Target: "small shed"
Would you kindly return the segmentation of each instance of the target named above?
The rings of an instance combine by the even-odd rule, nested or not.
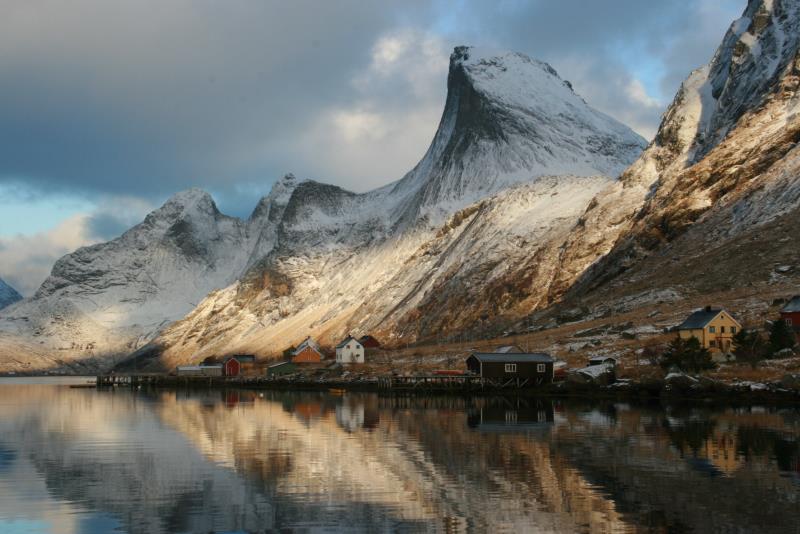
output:
[[[609,356],[594,356],[589,358],[588,363],[589,366],[601,365],[606,364],[610,365],[615,368],[619,363],[617,358]]]
[[[299,367],[295,363],[287,361],[283,361],[268,366],[266,370],[266,376],[280,376],[295,373]]]
[[[204,365],[185,365],[176,367],[176,374],[179,376],[222,376],[223,370],[222,365]]]
[[[241,372],[242,365],[237,357],[230,357],[226,358],[223,364],[223,372],[224,376],[232,377],[239,376]]]
[[[528,381],[537,384],[553,382],[554,364],[554,359],[546,353],[489,353],[473,352],[466,360],[467,370],[474,374],[483,378],[499,380],[519,379]]]
[[[176,367],[176,372],[177,376],[201,376],[201,366],[197,365],[184,365]]]
[[[780,313],[781,317],[796,334],[800,332],[800,295],[794,297],[781,309]]]

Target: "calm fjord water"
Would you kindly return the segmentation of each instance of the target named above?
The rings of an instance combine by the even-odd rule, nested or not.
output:
[[[800,524],[800,410],[792,408],[715,408],[699,405],[672,407],[520,399],[382,398],[375,395],[255,392],[242,390],[195,392],[74,389],[61,385],[0,380],[0,532],[256,532],[284,529],[294,531],[658,532],[799,532]]]

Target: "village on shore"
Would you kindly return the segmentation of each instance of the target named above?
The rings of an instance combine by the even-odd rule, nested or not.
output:
[[[620,358],[602,353],[590,354],[582,364],[572,365],[544,351],[526,350],[514,343],[488,349],[468,349],[459,357],[447,357],[444,361],[433,359],[438,365],[419,365],[412,369],[392,365],[392,351],[383,347],[380,341],[370,334],[360,336],[348,335],[329,351],[309,336],[296,346],[287,347],[280,361],[260,361],[254,355],[240,354],[218,358],[210,357],[195,365],[179,365],[169,376],[185,383],[208,379],[279,385],[345,384],[397,389],[434,390],[438,389],[545,390],[561,387],[601,387],[620,391],[630,387],[639,387],[655,378],[662,388],[675,391],[719,389],[723,384],[704,375],[720,365],[735,365],[754,370],[765,361],[790,359],[796,356],[800,334],[800,295],[786,300],[779,313],[762,328],[744,327],[734,314],[725,309],[708,306],[692,311],[681,323],[666,329],[670,341],[657,348],[650,346],[639,349],[645,367],[655,372],[642,374],[639,360],[636,366],[640,376],[634,376]],[[738,391],[783,390],[800,393],[800,375],[787,372],[774,385],[739,379],[726,385]]]

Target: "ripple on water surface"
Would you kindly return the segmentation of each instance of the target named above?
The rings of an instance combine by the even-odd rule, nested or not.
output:
[[[63,383],[8,379],[0,381],[0,532],[259,532],[280,529],[308,531],[643,532],[691,531],[798,532],[800,488],[800,411],[794,408],[673,406],[499,398],[389,398],[372,395],[244,391],[149,391],[74,389]]]

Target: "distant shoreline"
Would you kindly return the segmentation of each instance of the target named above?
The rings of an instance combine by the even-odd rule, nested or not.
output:
[[[718,401],[741,403],[763,402],[800,403],[800,386],[791,388],[779,383],[756,383],[744,382],[732,384],[711,380],[680,384],[663,380],[631,381],[618,381],[609,385],[577,384],[564,381],[535,387],[501,388],[488,386],[483,388],[445,387],[398,388],[390,389],[381,386],[378,379],[354,380],[329,380],[323,381],[288,379],[268,379],[261,377],[226,378],[222,377],[182,377],[167,375],[148,376],[149,382],[133,387],[152,389],[244,389],[296,391],[370,392],[390,395],[415,396],[453,395],[458,396],[484,396],[505,395],[535,397],[616,399]],[[87,386],[91,383],[99,389],[129,389],[131,385],[105,386],[96,386],[97,376],[77,375],[18,375],[0,375],[0,384],[33,383],[40,380],[55,385],[76,385]],[[121,378],[130,375],[116,375]]]

